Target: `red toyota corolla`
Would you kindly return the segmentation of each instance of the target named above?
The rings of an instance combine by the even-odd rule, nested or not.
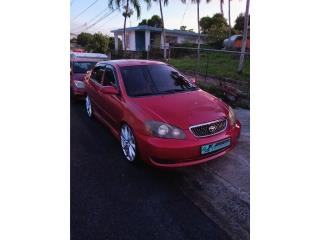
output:
[[[224,155],[236,145],[240,132],[240,124],[231,108],[221,100],[200,89],[171,66],[157,61],[135,60],[111,60],[97,63],[90,76],[85,82],[86,98],[85,104],[88,117],[94,116],[110,128],[112,133],[119,139],[125,157],[129,162],[134,162],[140,159],[153,166],[165,168],[173,168],[194,165],[208,161]]]

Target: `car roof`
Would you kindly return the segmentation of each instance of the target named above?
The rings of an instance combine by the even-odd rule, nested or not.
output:
[[[161,64],[165,64],[165,63],[158,61],[150,60],[132,59],[121,59],[117,60],[101,61],[98,63],[105,63],[120,66],[118,67],[133,66],[146,65]]]
[[[89,58],[71,58],[70,61],[73,62],[97,62],[101,61],[101,59]]]

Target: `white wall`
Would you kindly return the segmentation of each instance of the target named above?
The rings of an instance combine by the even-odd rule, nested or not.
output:
[[[134,51],[136,50],[135,37],[135,31],[131,31],[130,30],[129,35],[128,50]]]

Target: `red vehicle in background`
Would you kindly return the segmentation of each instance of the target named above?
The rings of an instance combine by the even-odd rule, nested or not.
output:
[[[75,99],[84,99],[85,95],[84,87],[84,83],[85,77],[88,71],[89,71],[94,67],[96,63],[100,61],[106,60],[108,59],[107,55],[103,54],[95,53],[86,53],[72,52],[70,55],[70,93],[72,98]]]
[[[81,59],[75,58],[70,60],[70,86],[71,96],[72,98],[83,99],[85,95],[84,86],[85,88],[84,82],[87,71],[90,71],[95,65],[99,60],[95,59]]]

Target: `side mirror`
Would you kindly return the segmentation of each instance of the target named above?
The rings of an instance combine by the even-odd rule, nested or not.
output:
[[[194,77],[190,77],[189,80],[194,84],[196,84],[196,79]]]
[[[111,86],[106,86],[101,88],[101,93],[106,94],[118,94],[118,91],[115,87]]]

